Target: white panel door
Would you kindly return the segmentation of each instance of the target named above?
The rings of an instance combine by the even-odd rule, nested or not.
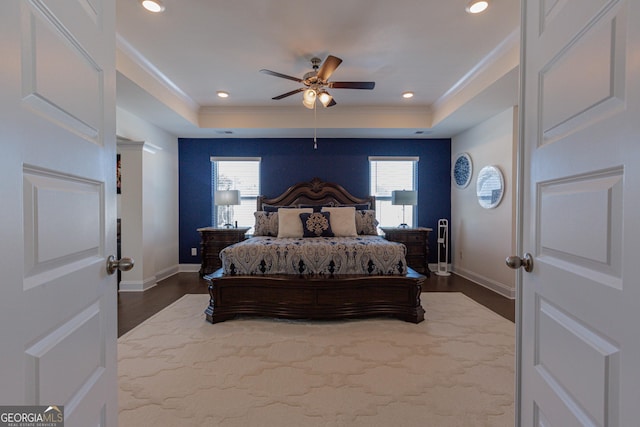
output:
[[[640,22],[640,2],[635,0],[524,0],[523,5],[523,44],[521,121],[523,158],[522,215],[522,251],[533,254],[534,270],[520,275],[519,364],[519,421],[522,426],[637,426],[640,397],[640,264],[637,258],[640,253]]]
[[[115,2],[111,0],[5,0],[0,3],[0,123],[1,216],[0,227],[0,262],[2,274],[0,293],[0,324],[2,340],[0,351],[0,403],[4,405],[64,405],[66,426],[117,426],[116,315],[116,276],[107,275],[105,265],[107,256],[115,253]]]

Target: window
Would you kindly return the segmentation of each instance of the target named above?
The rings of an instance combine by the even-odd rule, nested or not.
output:
[[[257,202],[257,198],[260,193],[260,158],[211,157],[212,167],[212,224],[217,227],[223,227],[229,217],[233,225],[236,221],[239,226],[251,226],[255,223],[254,214]],[[215,190],[238,190],[240,194],[240,205],[219,206],[215,204]],[[252,233],[253,229],[247,232]]]
[[[417,190],[417,167],[418,157],[370,157],[370,194],[376,196],[376,217],[380,224],[379,225],[385,227],[393,227],[405,223],[411,226],[415,226],[416,211],[415,206],[391,205],[392,191],[397,190]]]

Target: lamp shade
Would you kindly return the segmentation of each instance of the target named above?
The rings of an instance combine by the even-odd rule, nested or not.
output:
[[[239,190],[216,190],[214,195],[215,201],[215,205],[240,205],[240,194]]]
[[[318,94],[318,98],[324,107],[328,107],[333,98],[332,97],[329,93],[323,90]]]
[[[392,200],[391,198],[392,205],[417,205],[417,191],[409,190],[396,190],[392,192]]]
[[[302,102],[305,107],[309,109],[314,109],[315,105],[315,101],[307,101],[304,97]]]
[[[308,89],[303,92],[303,99],[308,103],[313,103],[316,99],[317,94],[315,90],[313,89]]]

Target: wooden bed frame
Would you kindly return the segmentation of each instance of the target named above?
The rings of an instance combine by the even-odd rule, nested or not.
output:
[[[418,323],[424,320],[424,311],[420,302],[421,290],[425,277],[411,269],[403,276],[338,275],[332,276],[285,275],[225,275],[221,269],[203,278],[209,282],[210,303],[205,312],[207,320],[212,323],[222,322],[238,315],[252,315],[296,319],[334,319],[389,315],[409,322]],[[316,178],[308,182],[296,184],[277,197],[273,198],[258,197],[257,210],[263,210],[264,205],[277,206],[344,204],[370,204],[371,210],[375,208],[375,197],[360,198],[353,196],[338,184],[324,182]]]

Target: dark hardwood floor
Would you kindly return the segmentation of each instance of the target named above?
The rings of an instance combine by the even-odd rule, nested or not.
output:
[[[159,282],[158,285],[144,292],[123,292],[118,294],[118,336],[122,335],[156,313],[169,305],[186,294],[207,293],[207,282],[199,277],[199,273],[179,273]],[[425,282],[422,292],[461,292],[481,304],[509,320],[514,321],[515,317],[515,302],[492,291],[454,274],[445,277],[433,274]]]

